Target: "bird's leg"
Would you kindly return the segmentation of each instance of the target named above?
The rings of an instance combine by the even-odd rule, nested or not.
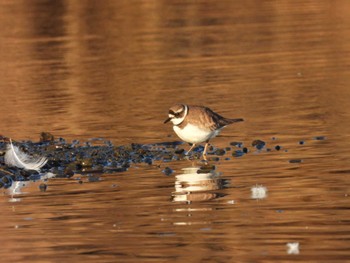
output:
[[[188,155],[193,149],[196,145],[197,144],[192,144],[192,145],[188,151],[187,151],[186,155]]]
[[[203,158],[206,162],[207,161],[207,157],[206,159],[208,146],[209,141],[206,141],[206,142],[203,153]]]

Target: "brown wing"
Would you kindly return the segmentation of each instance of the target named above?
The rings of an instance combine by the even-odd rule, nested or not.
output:
[[[205,129],[211,130],[211,131],[219,129],[225,127],[225,126],[234,122],[243,121],[243,119],[229,119],[225,118],[206,107],[198,106],[189,106],[188,116],[189,118],[186,118],[183,124],[188,123],[188,119],[192,120],[190,122]]]
[[[208,124],[206,126],[211,130],[213,131],[214,130],[220,129],[230,124],[237,122],[243,121],[243,119],[241,118],[233,119],[229,119],[222,116],[218,114],[210,109],[206,107],[203,107],[203,110],[208,114],[203,114],[208,117],[207,118],[206,122],[204,122]]]
[[[210,109],[206,107],[204,109],[205,113],[206,112],[205,116],[207,116],[206,126],[211,130],[216,130],[224,127],[230,123],[229,119],[227,119],[216,113]]]

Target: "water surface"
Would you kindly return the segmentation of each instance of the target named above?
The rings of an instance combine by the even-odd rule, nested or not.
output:
[[[216,170],[196,175],[200,162],[185,161],[159,162],[153,165],[135,164],[123,173],[95,175],[97,179],[77,174],[71,179],[48,178],[46,192],[39,192],[39,182],[31,182],[14,195],[4,190],[1,199],[1,253],[3,260],[14,262],[56,262],[60,261],[115,262],[350,262],[349,194],[350,122],[350,25],[348,1],[194,1],[102,1],[38,1],[29,3],[22,1],[2,1],[0,5],[0,72],[2,99],[0,110],[1,133],[16,140],[38,140],[40,132],[47,131],[60,138],[85,140],[96,137],[108,138],[116,145],[125,145],[134,142],[144,144],[178,140],[169,125],[162,125],[170,106],[178,102],[207,105],[222,115],[235,118],[242,117],[246,121],[227,128],[211,143],[218,147],[232,147],[217,161],[211,161]],[[229,144],[234,141],[242,142],[251,152],[238,158],[231,155],[236,148]],[[265,141],[268,145],[260,152],[250,145],[256,138]],[[287,243],[299,243],[299,254],[288,254]],[[266,196],[252,197],[252,186],[267,190]],[[175,172],[167,177],[162,171],[167,166]],[[315,136],[325,136],[320,141]]]

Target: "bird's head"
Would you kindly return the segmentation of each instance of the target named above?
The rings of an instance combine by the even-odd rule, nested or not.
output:
[[[184,104],[176,104],[169,109],[168,118],[163,122],[166,123],[170,121],[174,124],[172,125],[177,125],[181,124],[187,115],[188,113],[188,106]]]

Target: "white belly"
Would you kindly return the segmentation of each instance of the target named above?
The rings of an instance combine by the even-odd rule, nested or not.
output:
[[[196,126],[189,124],[188,124],[182,129],[181,129],[177,126],[173,126],[173,128],[175,132],[183,141],[191,143],[199,143],[204,142],[216,136],[220,133],[221,129],[219,130],[212,131],[208,130],[204,130],[200,129]]]

